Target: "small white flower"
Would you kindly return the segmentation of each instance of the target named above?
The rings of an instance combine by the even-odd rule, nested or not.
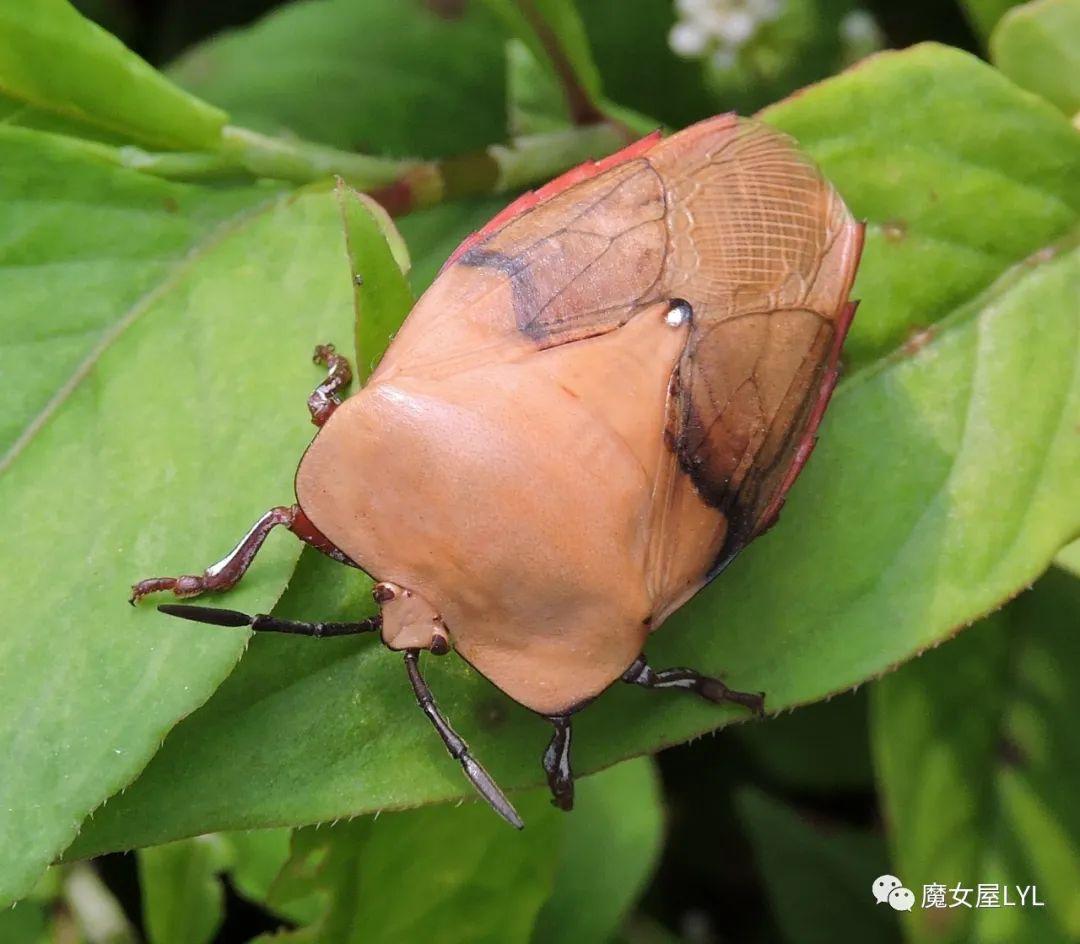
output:
[[[747,9],[761,22],[767,22],[777,19],[781,14],[783,10],[783,0],[745,0]]]
[[[723,17],[718,30],[719,37],[731,45],[737,47],[741,46],[752,37],[756,31],[758,24],[754,16],[747,9],[732,9]]]
[[[675,24],[669,34],[669,46],[676,55],[686,58],[700,58],[707,49],[710,38],[708,34],[693,23],[683,21]]]
[[[861,45],[865,43],[875,42],[879,41],[879,29],[872,15],[864,10],[853,10],[843,17],[839,25],[840,37],[847,43]]]
[[[682,17],[691,18],[710,11],[714,8],[713,0],[676,0],[676,10]]]

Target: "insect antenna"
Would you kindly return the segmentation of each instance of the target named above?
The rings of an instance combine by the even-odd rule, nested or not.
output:
[[[382,617],[377,616],[354,622],[306,622],[281,619],[265,614],[250,615],[229,609],[177,604],[163,604],[158,606],[158,610],[169,615],[197,622],[228,627],[242,627],[249,626],[256,632],[273,632],[309,636],[317,638],[360,634],[380,630]]]

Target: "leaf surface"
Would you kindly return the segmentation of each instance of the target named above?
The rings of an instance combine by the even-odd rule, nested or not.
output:
[[[0,684],[5,706],[0,738],[6,773],[0,785],[0,900],[17,896],[71,840],[84,816],[138,774],[172,725],[203,702],[231,669],[244,647],[245,633],[164,628],[156,613],[127,606],[129,584],[146,575],[186,573],[219,558],[267,507],[291,500],[291,466],[253,460],[263,452],[298,457],[312,432],[303,401],[319,378],[309,359],[315,343],[337,338],[348,348],[352,322],[348,269],[338,211],[329,193],[279,199],[272,191],[238,197],[161,183],[80,159],[17,128],[6,133],[5,171],[24,202],[10,207],[3,273],[14,353],[5,350],[6,365],[32,356],[36,336],[56,355],[41,368],[55,388],[34,390],[29,403],[17,386],[4,384],[4,393],[28,420],[0,475],[0,503],[8,520],[0,556],[4,613],[17,614],[0,635]],[[300,553],[294,539],[272,537],[258,571],[236,594],[237,605],[266,609],[274,604]],[[85,301],[91,314],[79,321],[80,290],[98,266],[113,278],[107,289]],[[50,323],[71,342],[50,343]]]
[[[907,342],[920,343],[926,330],[982,290],[1013,265],[1073,232],[1080,212],[1080,135],[1050,106],[1027,95],[993,69],[964,52],[927,43],[903,52],[878,54],[852,70],[763,111],[762,117],[795,137],[838,188],[855,215],[869,221],[866,243],[853,295],[862,302],[843,352],[848,370],[879,358]]]
[[[352,276],[355,312],[355,374],[358,384],[366,381],[393,334],[413,305],[414,299],[406,278],[409,267],[408,249],[383,208],[366,195],[356,192],[339,180],[336,193],[341,213]]]
[[[224,890],[217,876],[225,864],[227,852],[221,839],[216,836],[205,836],[140,850],[138,856],[139,885],[144,923],[150,944],[209,944],[220,927],[224,916]]]
[[[4,173],[0,177],[0,224],[5,235],[0,251],[0,294],[4,302],[4,317],[0,322],[0,374],[4,377],[3,411],[0,415],[0,468],[12,461],[18,439],[31,435],[54,399],[100,345],[109,343],[110,338],[181,265],[189,254],[231,220],[273,197],[273,192],[253,188],[214,190],[172,183],[101,165],[82,153],[79,142],[0,126]]]
[[[887,906],[877,906],[870,892],[875,877],[890,870],[882,837],[829,822],[817,822],[756,789],[746,788],[736,796],[736,806],[749,837],[756,865],[764,880],[774,917],[786,944],[831,944],[835,941],[863,941],[887,944],[901,941],[899,915]]]
[[[326,910],[314,923],[289,934],[260,939],[285,944],[394,944],[401,941],[428,941],[437,944],[524,944],[528,941],[541,904],[551,891],[562,834],[560,814],[539,790],[518,799],[522,812],[527,811],[533,824],[528,833],[517,833],[479,804],[425,809],[361,819],[327,828],[298,830],[293,839],[293,854],[272,888],[271,904],[323,893]]]
[[[1069,117],[1080,112],[1080,0],[1036,0],[1010,11],[997,26],[991,38],[990,53],[996,66],[1020,86],[1040,95],[1057,106]]]
[[[650,759],[639,757],[577,782],[574,815],[562,819],[564,837],[557,866],[553,893],[542,907],[532,939],[533,944],[577,944],[590,941],[599,944],[612,938],[649,878],[661,851],[664,820],[659,773]]]
[[[957,639],[915,661],[874,688],[872,703],[873,743],[897,872],[916,894],[916,906],[907,919],[907,939],[913,942],[1008,941],[1017,944],[1063,944],[1080,936],[1080,820],[1080,747],[1074,733],[1080,700],[1073,673],[1080,660],[1076,618],[1080,610],[1080,579],[1054,568],[1028,592]],[[979,883],[998,885],[998,907],[950,907],[966,886],[970,905],[977,904]],[[944,907],[921,908],[924,885],[945,885]],[[1018,907],[1021,888],[1036,884],[1043,907]],[[1004,907],[1000,885],[1006,885],[1014,907]]]
[[[0,110],[6,122],[53,126],[54,121],[71,122],[159,147],[198,149],[217,146],[227,115],[178,87],[129,50],[120,41],[78,13],[66,0],[0,0]]]
[[[503,138],[505,125],[504,36],[495,19],[477,2],[463,9],[415,0],[332,0],[326,3],[307,0],[276,10],[252,26],[209,40],[183,55],[169,72],[181,85],[228,110],[236,122],[273,134],[286,130],[309,139],[342,148],[403,157],[441,157],[478,148]]]

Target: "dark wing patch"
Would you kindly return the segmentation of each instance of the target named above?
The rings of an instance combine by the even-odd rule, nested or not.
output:
[[[665,182],[669,239],[664,284],[669,294],[686,298],[694,308],[694,330],[679,366],[678,403],[666,436],[701,499],[724,514],[726,531],[710,577],[772,521],[803,460],[820,415],[821,390],[835,378],[835,358],[848,324],[842,317],[858,259],[861,231],[828,183],[787,137],[752,121],[717,127],[706,122],[671,139],[647,155]]]
[[[487,238],[468,248],[458,259],[456,265],[494,269],[510,280],[516,327],[544,348],[599,334],[623,324],[638,308],[659,298],[666,246],[664,191],[659,178],[648,162],[639,159],[615,167],[559,194],[515,218]]]
[[[726,563],[761,530],[764,512],[780,489],[801,438],[826,370],[827,354],[835,339],[833,323],[814,312],[798,310],[749,314],[721,322],[687,354],[688,386],[680,400],[681,414],[676,443],[677,459],[704,501],[724,513],[728,528],[715,566]],[[724,349],[723,363],[707,363]]]

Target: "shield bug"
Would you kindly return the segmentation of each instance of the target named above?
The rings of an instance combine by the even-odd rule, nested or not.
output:
[[[221,625],[320,636],[379,631],[386,647],[401,652],[419,704],[479,792],[509,823],[522,825],[510,803],[440,712],[420,673],[420,652],[456,652],[510,697],[549,720],[555,730],[542,762],[557,806],[572,808],[571,716],[617,680],[651,689],[676,688],[761,711],[763,695],[738,692],[689,668],[653,670],[642,653],[648,636],[775,520],[789,488],[806,461],[837,376],[839,354],[855,308],[848,298],[862,246],[862,230],[835,191],[789,138],[758,123],[725,114],[663,139],[654,134],[600,162],[584,164],[516,201],[461,245],[414,308],[364,388],[342,401],[350,366],[328,345],[314,355],[329,374],[307,401],[317,432],[294,477],[297,504],[268,511],[228,556],[199,575],[144,580],[133,587],[133,600],[164,589],[183,597],[229,589],[240,579],[272,527],[283,525],[322,552],[371,574],[381,615],[353,623],[301,623],[193,606],[162,605],[168,614]]]

